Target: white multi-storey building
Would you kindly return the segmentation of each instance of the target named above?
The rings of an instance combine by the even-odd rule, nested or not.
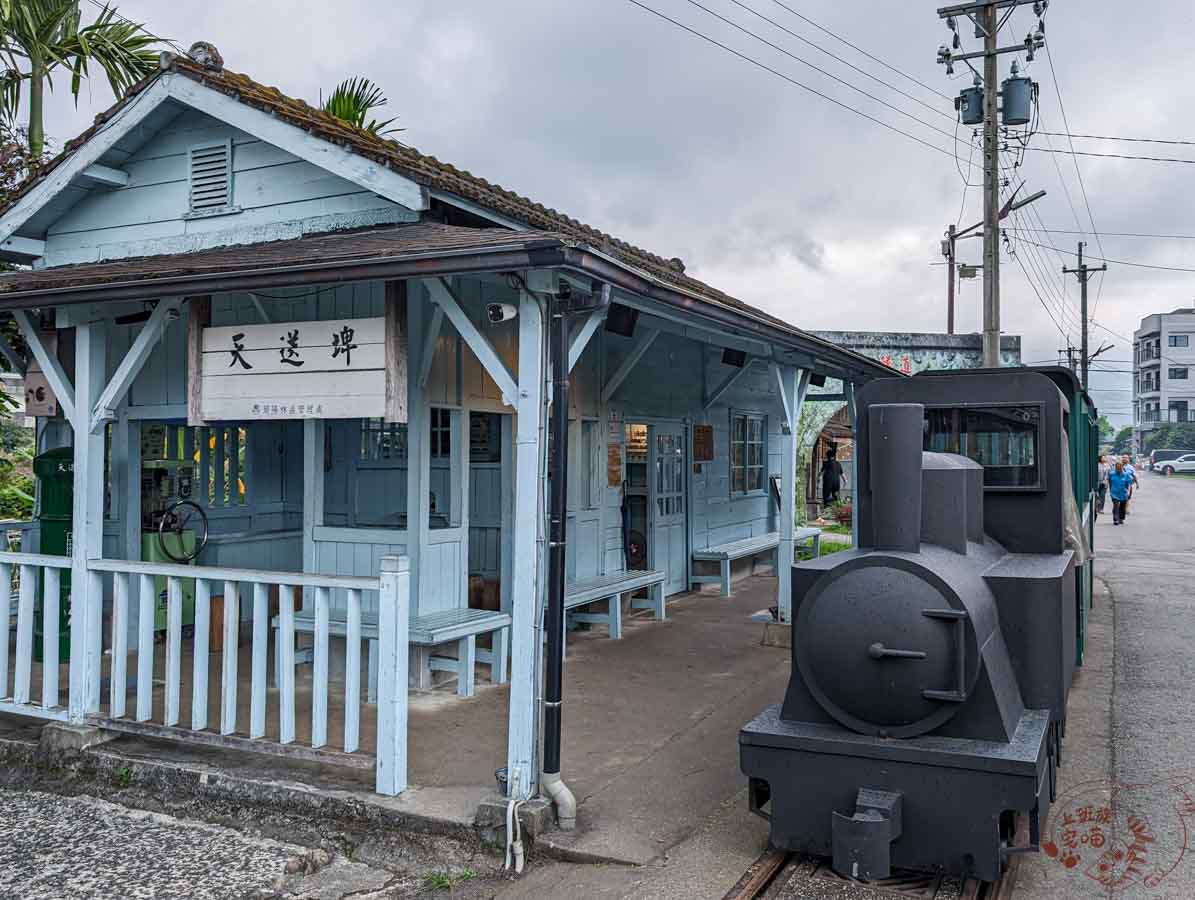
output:
[[[1141,451],[1148,433],[1162,424],[1170,422],[1195,422],[1195,309],[1190,307],[1144,317],[1134,336],[1134,364],[1133,401],[1135,446]]]

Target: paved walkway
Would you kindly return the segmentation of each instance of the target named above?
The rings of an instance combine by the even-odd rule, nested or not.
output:
[[[1163,900],[1195,898],[1195,746],[1195,653],[1195,538],[1195,480],[1146,475],[1134,500],[1125,526],[1114,527],[1108,514],[1097,524],[1097,576],[1102,585],[1092,620],[1089,656],[1072,693],[1059,798],[1044,832],[1045,854],[1023,860],[1016,900],[1083,900],[1100,897]]]

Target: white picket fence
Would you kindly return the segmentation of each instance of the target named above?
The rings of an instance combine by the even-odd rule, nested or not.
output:
[[[59,622],[61,577],[64,570],[69,571],[71,560],[66,557],[0,552],[0,711],[41,718],[67,720],[67,709],[59,705]],[[33,692],[34,638],[37,595],[40,584],[42,592],[42,637],[43,657],[40,695],[35,699]],[[16,600],[16,635],[11,686],[9,682],[11,634],[14,596]]]
[[[84,615],[83,647],[72,647],[72,663],[79,656],[77,683],[73,666],[68,720],[90,722],[107,729],[376,769],[376,792],[395,796],[407,787],[407,723],[409,575],[406,557],[385,556],[378,577],[347,577],[103,559],[89,560],[85,599],[75,585],[72,615]],[[0,552],[0,608],[6,628],[0,648],[0,677],[8,672],[10,581],[13,566],[20,570],[15,684],[11,698],[0,680],[0,711],[67,720],[68,711],[57,706],[57,636],[59,571],[70,568],[70,558]],[[371,757],[360,750],[362,596],[365,591],[378,591],[378,695],[376,753]],[[294,587],[310,596],[315,612],[310,740],[301,745],[296,741]],[[343,591],[347,598],[343,702],[343,736],[338,749],[329,745],[330,592]],[[46,663],[43,667],[42,705],[32,703],[29,690],[35,589],[43,572]],[[237,733],[238,692],[244,680],[239,672],[240,600],[251,596],[252,626],[247,733]],[[271,588],[276,588],[278,601],[277,739],[266,739]],[[183,610],[184,582],[194,583],[194,616],[189,722],[181,721],[184,659]],[[154,722],[155,609],[160,578],[165,583],[166,615],[163,701]],[[100,617],[96,611],[108,586],[112,603],[108,711],[101,715]],[[209,687],[211,600],[214,590],[223,594],[223,646],[218,690]],[[129,647],[130,605],[137,604],[137,634]],[[128,702],[130,665],[135,673],[131,710]]]

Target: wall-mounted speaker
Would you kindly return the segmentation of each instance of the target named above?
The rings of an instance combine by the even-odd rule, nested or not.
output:
[[[617,303],[612,303],[609,308],[605,323],[605,331],[625,337],[633,337],[639,314],[639,310]]]
[[[722,355],[722,364],[742,368],[746,362],[747,356],[746,351],[729,348],[724,348]]]

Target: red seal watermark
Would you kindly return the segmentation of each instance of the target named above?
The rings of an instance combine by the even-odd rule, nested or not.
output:
[[[1183,860],[1188,849],[1188,820],[1195,816],[1195,779],[1184,777],[1141,784],[1112,784],[1090,782],[1080,785],[1060,797],[1052,809],[1042,842],[1042,853],[1065,869],[1080,872],[1107,891],[1137,886],[1149,889],[1158,888]]]

